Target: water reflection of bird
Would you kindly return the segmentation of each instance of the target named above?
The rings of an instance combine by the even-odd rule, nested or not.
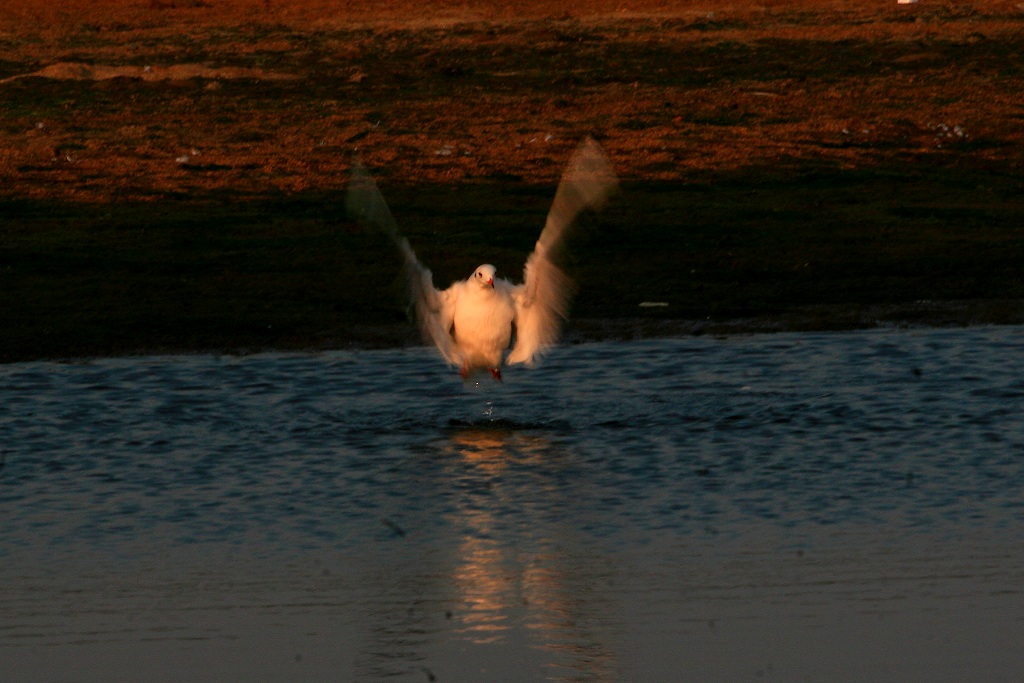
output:
[[[496,429],[485,426],[479,427],[466,427],[453,431],[450,436],[452,444],[460,454],[468,460],[474,462],[485,462],[498,460],[506,454],[509,443],[513,435],[512,430],[500,428]]]
[[[563,487],[543,485],[539,477],[518,478],[517,473],[544,471],[560,460],[560,448],[541,434],[513,428],[472,425],[452,430],[448,440],[459,466],[451,474],[465,480],[459,488],[463,493],[455,512],[462,537],[458,545],[452,576],[462,607],[450,616],[456,620],[456,632],[466,641],[478,646],[499,645],[506,648],[524,642],[528,649],[520,653],[522,680],[528,680],[531,666],[544,671],[546,680],[553,669],[565,671],[569,680],[585,674],[590,681],[616,680],[616,660],[597,624],[596,616],[609,608],[591,594],[595,580],[591,575],[586,555],[573,552],[571,527],[551,522],[550,511],[565,504]]]
[[[399,234],[395,221],[374,182],[358,164],[354,167],[349,196],[349,209],[352,214],[385,230],[403,253],[409,300],[424,337],[435,345],[444,359],[459,368],[460,375],[465,379],[475,372],[488,370],[497,381],[501,379],[501,365],[523,363],[531,366],[543,352],[557,341],[562,321],[567,314],[572,291],[572,281],[554,261],[554,255],[577,216],[582,210],[600,208],[616,185],[616,178],[604,153],[595,141],[587,139],[573,155],[559,185],[544,228],[524,268],[523,283],[518,285],[497,277],[495,266],[488,264],[480,265],[467,280],[455,282],[445,290],[434,289],[431,271],[419,261],[407,240]],[[505,355],[513,341],[513,332],[515,341],[510,353]]]

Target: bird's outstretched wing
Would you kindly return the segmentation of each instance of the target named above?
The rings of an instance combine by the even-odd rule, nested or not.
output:
[[[418,260],[407,239],[399,233],[396,222],[376,184],[358,160],[353,163],[347,202],[348,215],[361,221],[371,224],[384,231],[398,248],[403,256],[403,269],[409,305],[414,310],[416,319],[425,341],[435,345],[444,359],[454,365],[460,364],[449,330],[452,324],[453,305],[448,292],[439,291],[433,285],[431,272]]]
[[[617,185],[617,178],[605,154],[597,142],[589,137],[577,148],[562,177],[544,227],[533,252],[528,258],[524,270],[524,282],[515,291],[516,315],[516,343],[506,362],[510,364],[520,363],[533,364],[542,352],[557,341],[562,323],[566,316],[573,291],[573,282],[555,262],[555,253],[580,211],[601,208]]]

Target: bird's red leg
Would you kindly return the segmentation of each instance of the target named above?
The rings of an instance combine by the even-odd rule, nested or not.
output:
[[[490,368],[490,372],[493,378],[498,381],[502,381],[502,374],[499,368]]]
[[[459,375],[461,379],[466,380],[469,375],[468,367],[464,365],[459,368]]]

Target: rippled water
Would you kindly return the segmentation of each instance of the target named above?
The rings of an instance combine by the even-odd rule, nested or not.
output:
[[[508,370],[505,383],[464,384],[426,349],[289,355],[152,357],[0,366],[2,465],[0,469],[0,658],[13,680],[680,681],[805,680],[1024,681],[1024,330],[1019,328],[760,335],[584,345],[560,348],[538,370]]]

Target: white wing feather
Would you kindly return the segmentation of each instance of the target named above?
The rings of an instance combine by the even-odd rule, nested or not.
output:
[[[543,230],[524,268],[524,283],[516,288],[514,295],[516,308],[516,344],[505,362],[509,364],[522,363],[532,365],[543,351],[558,341],[562,322],[566,318],[574,287],[572,281],[553,260],[554,253],[581,210],[601,208],[617,185],[617,179],[604,152],[593,139],[588,138],[577,149],[564,172]]]
[[[454,366],[461,363],[449,332],[452,326],[454,307],[454,292],[437,290],[433,285],[431,272],[418,260],[407,239],[399,234],[397,224],[376,184],[358,161],[353,164],[352,176],[347,199],[347,205],[350,215],[380,228],[390,237],[403,255],[403,272],[409,304],[413,309],[424,340],[435,345],[443,358]]]

